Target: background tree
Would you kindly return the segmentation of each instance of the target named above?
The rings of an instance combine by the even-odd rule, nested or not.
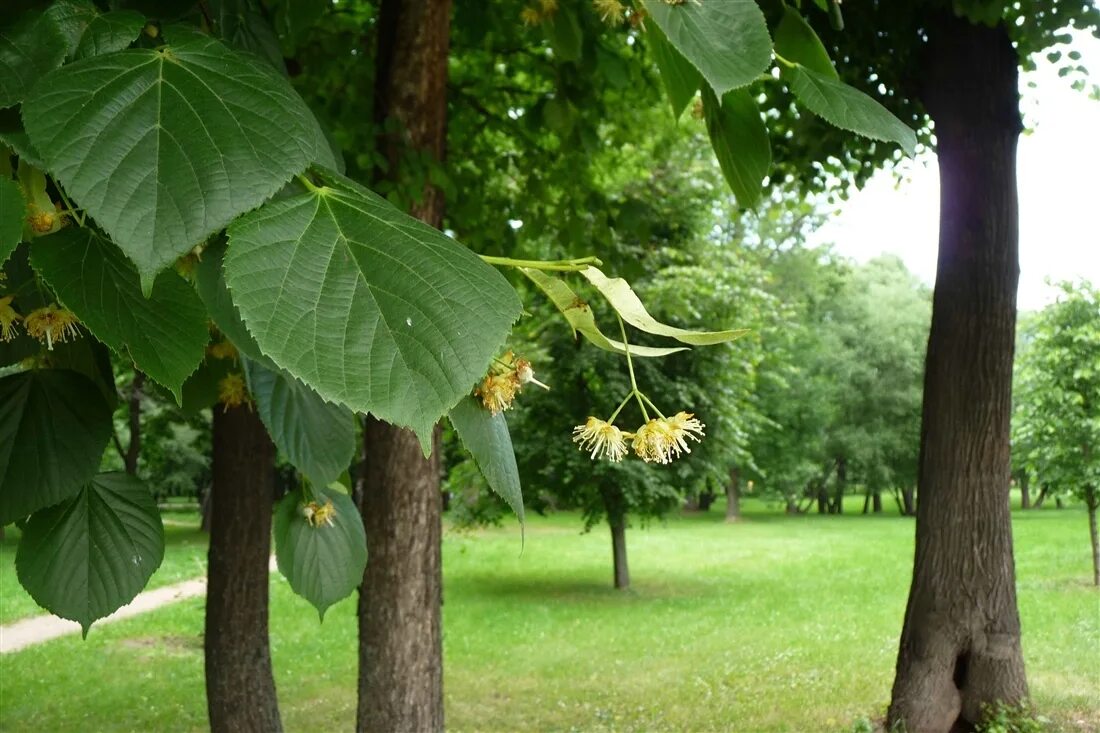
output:
[[[1096,455],[1100,441],[1100,292],[1088,282],[1062,284],[1060,298],[1030,319],[1022,336],[1023,348],[1017,365],[1014,419],[1015,449],[1021,452],[1021,460],[1028,469],[1043,480],[1070,491],[1084,502],[1088,514],[1094,584],[1100,587],[1100,540],[1097,529],[1097,510],[1100,505],[1100,458]]]

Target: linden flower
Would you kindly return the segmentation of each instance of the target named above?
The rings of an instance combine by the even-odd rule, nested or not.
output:
[[[520,14],[520,19],[523,24],[527,26],[534,26],[539,24],[542,19],[538,10],[531,7],[525,7]]]
[[[605,24],[612,25],[616,25],[623,20],[625,11],[625,7],[620,0],[592,0],[596,10],[600,15],[602,20]]]
[[[336,514],[334,506],[331,500],[327,500],[323,506],[316,502],[312,502],[302,507],[301,512],[311,527],[317,528],[323,525],[330,526],[334,525],[333,518]]]
[[[248,403],[249,399],[246,386],[242,375],[238,373],[231,373],[219,381],[218,386],[218,400],[224,405],[227,410],[232,407],[237,407]]]
[[[514,401],[519,384],[518,380],[514,378],[513,374],[493,375],[487,375],[475,393],[480,396],[485,407],[494,415],[509,409]]]
[[[229,359],[235,362],[238,360],[238,352],[235,346],[227,339],[223,339],[210,345],[207,349],[207,354],[211,357],[217,359]]]
[[[670,431],[673,449],[678,457],[683,452],[690,453],[691,451],[685,439],[689,438],[699,443],[704,435],[705,425],[695,418],[693,414],[682,411],[665,421]]]
[[[530,361],[521,358],[516,361],[515,372],[515,377],[519,382],[521,387],[525,384],[532,383],[546,390],[550,390],[549,386],[543,383],[534,377],[533,369]]]
[[[0,298],[0,341],[9,342],[16,334],[16,323],[22,319],[22,316],[17,313],[11,305],[13,298],[11,295]]]
[[[636,431],[632,442],[632,446],[636,454],[646,462],[653,462],[664,464],[671,462],[674,439],[673,432],[666,419],[661,418],[650,420]]]
[[[584,425],[577,425],[573,431],[573,441],[579,444],[580,449],[590,452],[590,458],[595,460],[599,457],[604,457],[613,462],[620,462],[628,452],[624,433],[617,427],[607,422],[594,417],[589,417]]]
[[[37,309],[28,314],[23,322],[28,335],[46,344],[49,350],[53,349],[54,343],[65,343],[68,339],[78,337],[79,333],[78,328],[79,321],[72,312],[60,307],[56,304],[51,304],[45,307]]]

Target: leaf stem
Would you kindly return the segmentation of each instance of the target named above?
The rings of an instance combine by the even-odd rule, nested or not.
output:
[[[53,181],[56,188],[60,195],[68,213],[73,214],[76,219],[79,226],[84,228],[85,224],[85,216],[79,208],[75,207],[58,181],[55,178]]]
[[[574,272],[582,270],[591,265],[603,265],[602,261],[593,256],[549,261],[518,259],[485,255],[480,255],[481,259],[488,264],[499,266],[533,269],[547,271],[555,271]]]
[[[299,174],[294,177],[311,192],[319,192],[322,188],[313,183],[305,174]]]
[[[650,419],[645,404],[641,398],[641,393],[638,388],[637,384],[628,342],[625,330],[625,326],[622,317],[616,312],[616,318],[620,328],[620,332],[623,342],[624,350],[627,360],[628,370],[632,389],[631,394],[636,397],[640,409],[644,419],[647,423]]]

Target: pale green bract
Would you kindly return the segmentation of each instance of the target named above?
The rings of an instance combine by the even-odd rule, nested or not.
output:
[[[31,251],[31,262],[37,272],[53,289],[62,303],[100,340],[170,391],[180,402],[182,385],[202,361],[209,338],[206,310],[192,287],[175,271],[166,271],[157,276],[148,299],[142,295],[137,271],[115,246],[88,228],[66,228],[36,242]]]
[[[285,78],[254,56],[236,52],[216,40],[193,31],[173,29],[178,42],[160,49],[133,49],[82,59],[49,73],[34,86],[23,106],[23,119],[32,143],[77,205],[85,209],[136,265],[147,294],[157,273],[241,214],[264,202],[311,162],[331,163],[332,154],[313,115]]]
[[[229,245],[224,264],[225,278],[239,313],[264,355],[327,399],[416,431],[426,454],[430,450],[432,426],[480,380],[522,309],[518,297],[502,275],[456,241],[400,211],[374,193],[335,173],[323,172],[325,186],[270,203],[238,219],[229,229]]]
[[[150,491],[140,480],[122,473],[107,473],[96,476],[70,500],[36,513],[29,520],[23,532],[16,556],[16,567],[20,583],[37,602],[55,615],[78,622],[86,635],[91,624],[130,602],[142,589],[163,560],[164,548],[163,528],[159,511]]]

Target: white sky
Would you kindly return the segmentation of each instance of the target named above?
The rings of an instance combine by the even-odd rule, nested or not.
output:
[[[1056,290],[1044,284],[1046,277],[1054,281],[1083,278],[1100,285],[1100,102],[1070,88],[1069,80],[1057,77],[1057,68],[1041,56],[1038,71],[1021,76],[1025,125],[1034,130],[1020,138],[1018,157],[1018,184],[1020,200],[1020,274],[1019,304],[1020,310],[1035,310],[1052,301]],[[913,272],[930,285],[935,279],[938,221],[938,176],[934,156],[928,155],[906,165],[907,179],[898,185],[893,173],[881,171],[811,238],[813,243],[831,242],[843,254],[863,262],[885,252],[899,255]],[[1085,66],[1100,64],[1100,42],[1090,36],[1078,36],[1073,47],[1082,53]],[[1089,88],[1097,82],[1097,68],[1090,71]],[[1026,87],[1028,80],[1036,82],[1036,89]]]

